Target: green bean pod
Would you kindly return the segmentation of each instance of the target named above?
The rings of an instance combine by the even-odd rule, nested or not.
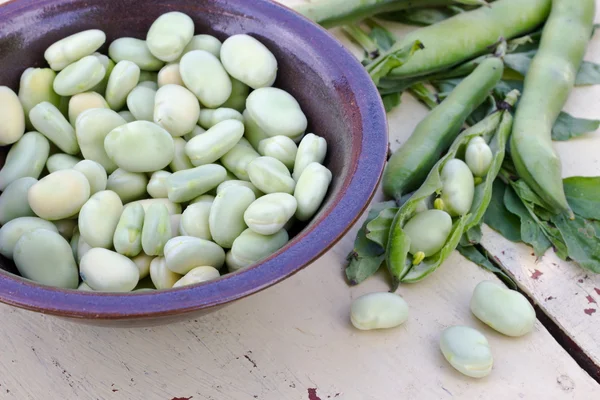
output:
[[[515,121],[511,138],[511,155],[518,173],[524,180],[556,213],[565,212],[572,215],[564,193],[560,160],[553,148],[551,138],[551,130],[574,84],[575,78],[591,36],[595,12],[595,0],[582,0],[575,2],[567,0],[554,0],[551,13],[542,33],[539,49],[532,61],[524,82],[523,96],[515,116]]]
[[[445,69],[484,53],[489,52],[489,47],[495,44],[500,38],[509,39],[531,31],[544,22],[550,11],[552,0],[498,0],[485,7],[480,7],[472,11],[460,13],[441,22],[416,30],[405,36],[399,41],[387,52],[375,60],[373,64],[384,62],[387,57],[404,48],[417,40],[423,44],[424,48],[416,53],[402,65],[393,69],[387,77],[399,79],[420,76]]]
[[[387,248],[386,263],[396,286],[401,282],[415,282],[422,279],[438,268],[457,246],[463,233],[480,223],[491,199],[492,185],[500,169],[504,159],[506,143],[512,126],[512,116],[508,110],[503,110],[491,114],[480,122],[462,133],[454,142],[445,156],[434,166],[423,185],[402,205],[396,214],[390,228],[387,243],[380,243]],[[444,182],[442,178],[442,171],[448,162],[464,155],[469,141],[475,137],[480,137],[488,143],[494,156],[491,166],[483,182],[474,188],[473,200],[468,212],[453,219],[451,228],[444,245],[428,253],[418,254],[411,254],[411,236],[415,237],[413,227],[410,235],[404,228],[407,224],[417,213],[424,200],[433,195],[442,193],[444,188]],[[516,101],[518,91],[513,91],[504,102],[512,106]],[[371,231],[381,222],[376,218],[367,225],[367,230]],[[413,246],[413,253],[418,251]]]
[[[383,178],[383,188],[386,195],[399,201],[403,194],[410,192],[418,188],[441,155],[451,144],[458,133],[467,117],[483,102],[500,79],[503,71],[503,62],[497,58],[490,58],[481,63],[473,72],[460,83],[442,103],[431,111],[417,126],[412,134],[402,147],[392,155],[386,167]]]

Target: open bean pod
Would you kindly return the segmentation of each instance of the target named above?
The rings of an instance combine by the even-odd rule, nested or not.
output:
[[[479,123],[464,131],[454,142],[446,155],[437,162],[420,188],[400,207],[393,220],[387,237],[383,236],[380,241],[386,241],[378,244],[387,247],[386,264],[396,286],[400,283],[417,282],[436,270],[458,245],[463,234],[470,229],[479,224],[491,199],[493,181],[497,175],[504,159],[506,142],[511,130],[513,117],[509,111],[503,110],[491,114]],[[445,187],[442,172],[446,164],[452,160],[464,158],[469,141],[476,137],[482,137],[493,152],[493,160],[487,173],[482,182],[474,187],[473,199],[469,211],[452,219],[452,225],[445,238],[434,246],[429,243],[425,247],[427,252],[415,251],[417,247],[410,239],[419,240],[409,223],[416,215],[420,215],[420,206],[432,196],[441,195]],[[381,230],[382,222],[391,221],[385,210],[367,225],[367,230]],[[505,100],[507,104],[514,105],[519,92],[515,91],[509,94]],[[421,229],[427,229],[429,225],[424,223]],[[440,235],[430,235],[435,238]],[[436,210],[424,211],[431,212]]]

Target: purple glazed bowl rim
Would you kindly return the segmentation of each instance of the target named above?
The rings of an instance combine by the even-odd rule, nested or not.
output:
[[[311,47],[318,46],[317,51],[345,67],[342,74],[332,75],[330,79],[338,79],[345,83],[340,98],[348,101],[344,105],[348,115],[354,115],[353,124],[360,123],[360,151],[354,148],[352,154],[352,170],[332,204],[320,213],[319,218],[298,234],[282,249],[268,258],[253,266],[211,282],[164,291],[132,293],[128,294],[75,291],[44,286],[0,270],[0,302],[39,312],[73,318],[108,320],[137,319],[176,315],[223,305],[260,291],[289,277],[310,264],[326,252],[345,235],[366,209],[380,181],[386,160],[388,143],[386,115],[378,91],[366,71],[351,53],[329,32],[285,6],[266,0],[255,0],[251,7],[263,13],[275,15],[286,22],[286,28],[293,34],[304,33],[298,38]],[[32,1],[13,0],[0,5],[0,19],[13,12],[17,13],[21,5],[27,6]],[[69,0],[38,0],[36,4],[68,3]]]

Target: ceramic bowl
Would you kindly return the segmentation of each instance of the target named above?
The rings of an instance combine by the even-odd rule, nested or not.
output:
[[[14,264],[5,258],[0,260],[0,301],[17,307],[96,324],[109,322],[122,326],[128,323],[155,324],[205,313],[278,283],[307,266],[334,245],[356,221],[365,209],[379,182],[386,159],[388,144],[386,116],[376,88],[359,62],[328,32],[286,7],[266,0],[144,0],[12,0],[0,6],[0,84],[17,89],[20,76],[25,68],[46,66],[43,57],[44,50],[55,41],[82,30],[96,28],[107,33],[107,43],[124,36],[144,38],[152,22],[161,14],[171,11],[182,11],[194,19],[197,33],[212,34],[222,40],[233,34],[245,33],[256,37],[274,53],[279,63],[279,71],[276,86],[288,91],[298,100],[309,120],[309,131],[326,138],[329,148],[325,164],[333,172],[333,181],[325,201],[317,215],[307,224],[300,227],[288,244],[275,254],[251,267],[211,282],[178,289],[132,294],[97,293],[58,289],[37,284],[10,273],[15,271]],[[8,148],[0,148],[0,165],[3,165]],[[100,51],[107,55],[106,44]]]

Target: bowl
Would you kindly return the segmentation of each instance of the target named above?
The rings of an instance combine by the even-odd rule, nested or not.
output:
[[[107,45],[118,37],[129,36],[143,39],[152,22],[162,13],[181,10],[195,21],[196,33],[212,34],[222,40],[233,34],[248,33],[263,42],[275,55],[279,64],[279,74],[275,86],[288,91],[298,100],[309,120],[308,131],[327,138],[328,154],[325,164],[332,172],[334,177],[327,196],[317,215],[306,225],[301,228],[284,248],[256,265],[207,283],[172,290],[126,294],[87,292],[60,289],[37,284],[8,272],[15,272],[14,264],[8,259],[0,259],[0,301],[17,307],[94,324],[111,323],[118,326],[139,323],[146,325],[187,318],[211,311],[282,281],[307,266],[334,245],[357,220],[368,204],[380,180],[386,158],[388,145],[386,116],[376,88],[360,63],[328,32],[286,7],[266,0],[181,0],[173,1],[147,0],[141,3],[137,0],[12,0],[0,6],[0,84],[17,90],[20,77],[25,68],[46,66],[43,56],[45,49],[54,42],[78,31],[95,28],[102,29],[107,35],[107,43],[100,51],[107,55]],[[3,165],[8,147],[0,149],[0,165]]]

